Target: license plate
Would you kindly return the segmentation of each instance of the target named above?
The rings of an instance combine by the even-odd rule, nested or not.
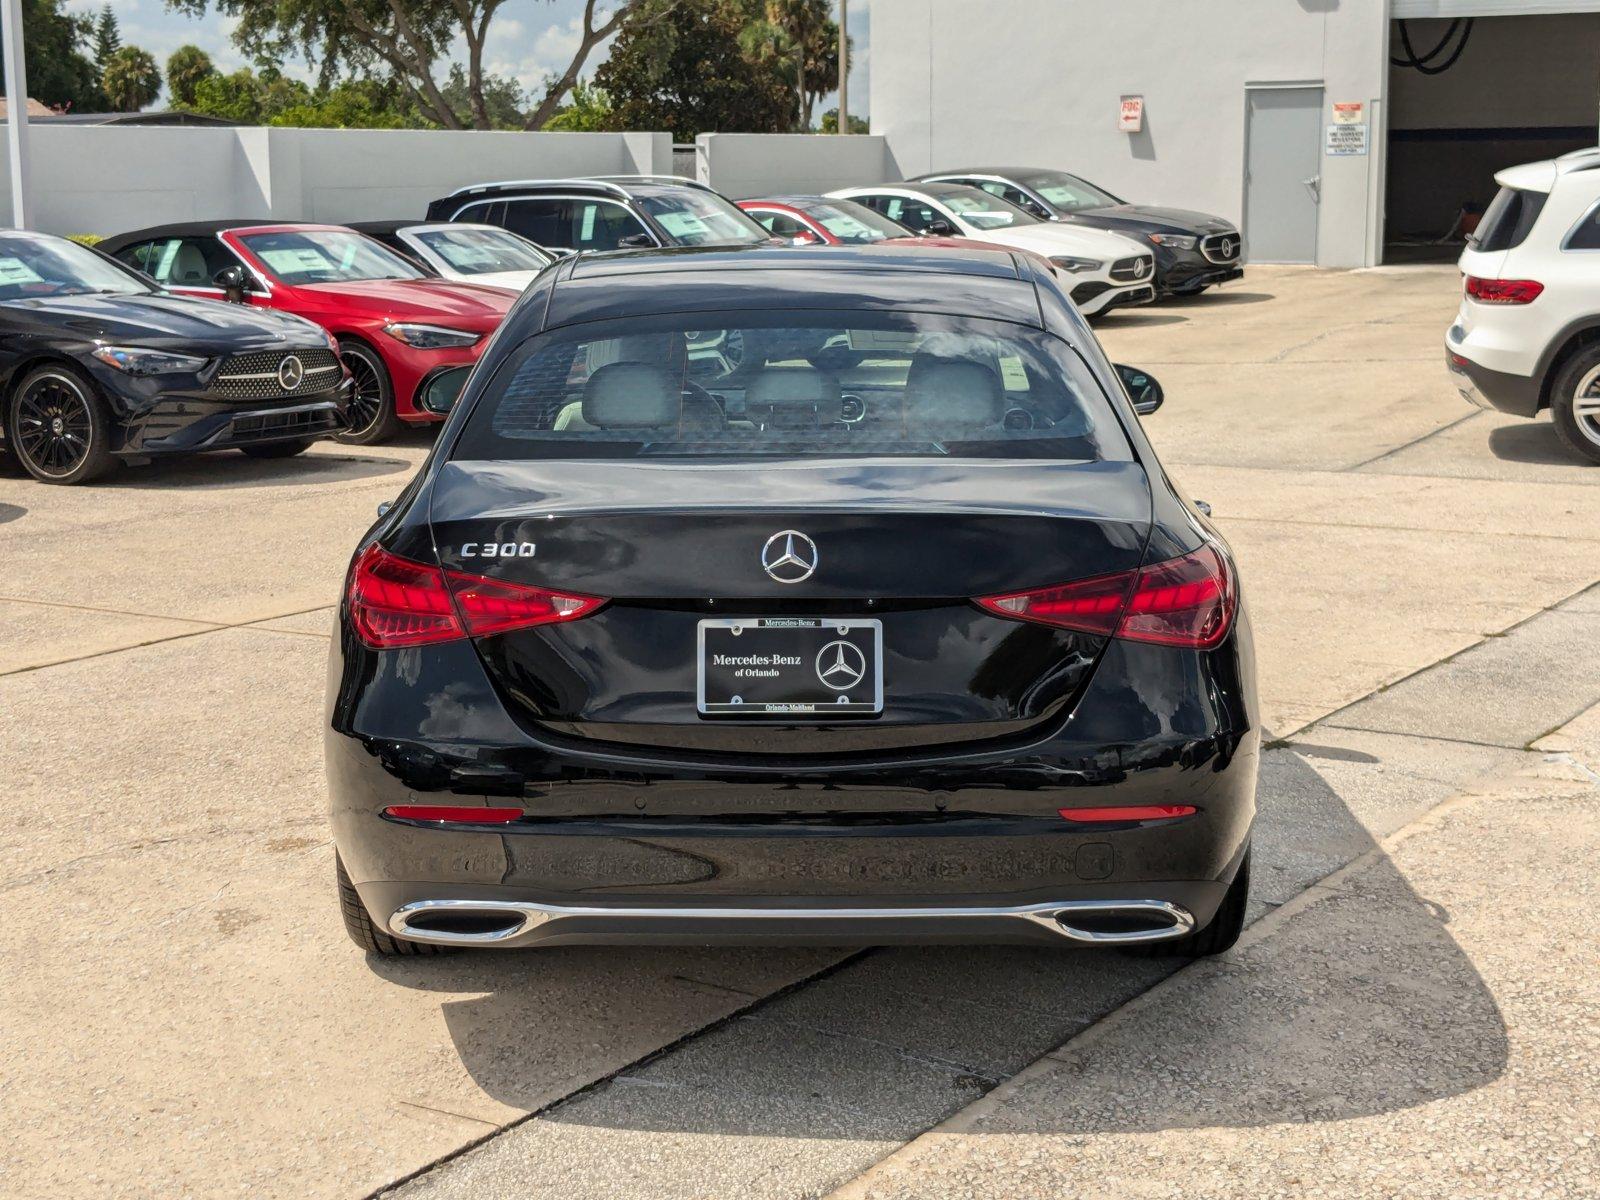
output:
[[[786,715],[840,716],[882,712],[882,624],[880,620],[797,617],[710,619],[699,622],[697,703],[700,714],[759,716]]]

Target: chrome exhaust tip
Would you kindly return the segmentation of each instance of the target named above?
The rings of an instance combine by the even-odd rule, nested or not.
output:
[[[1172,940],[1193,933],[1195,926],[1194,916],[1181,906],[1158,900],[1132,901],[1089,901],[1057,906],[1051,917],[1062,935],[1074,941],[1104,945],[1133,945]]]
[[[530,907],[517,902],[454,900],[426,900],[406,904],[393,913],[389,921],[390,932],[407,940],[446,945],[470,945],[493,946],[519,937],[549,918]]]

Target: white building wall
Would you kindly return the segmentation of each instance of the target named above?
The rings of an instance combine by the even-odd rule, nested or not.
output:
[[[90,127],[42,125],[31,126],[33,225],[46,232],[111,234],[147,225],[196,218],[277,218],[336,222],[422,215],[429,201],[463,185],[490,180],[600,174],[657,174],[671,170],[669,133],[604,134],[119,126]],[[0,159],[0,225],[11,222],[8,169]]]
[[[878,183],[893,177],[886,162],[884,138],[872,135],[778,135],[701,133],[696,142],[697,178],[727,196],[736,199],[779,194],[816,194],[852,185]]]
[[[1323,181],[1317,259],[1324,266],[1352,266],[1377,261],[1383,100],[1387,71],[1386,0],[1235,0],[1185,5],[1163,0],[873,0],[872,129],[886,138],[891,166],[902,175],[974,165],[1034,165],[1067,168],[1134,200],[1198,209],[1241,221],[1244,204],[1246,86],[1250,84],[1301,83],[1322,85],[1326,102],[1363,101],[1371,125],[1368,155],[1321,159]],[[1126,93],[1145,97],[1144,132],[1127,135],[1116,128],[1120,99]]]

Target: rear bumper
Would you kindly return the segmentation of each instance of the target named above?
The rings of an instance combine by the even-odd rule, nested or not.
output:
[[[913,751],[868,760],[778,764],[658,748],[576,743],[511,723],[467,642],[428,647],[407,672],[341,637],[333,649],[326,751],[334,839],[351,880],[377,922],[406,924],[405,906],[513,905],[529,919],[502,921],[500,945],[608,942],[1076,941],[1053,915],[1070,903],[1170,904],[1187,915],[1148,924],[1149,941],[1212,918],[1249,842],[1259,753],[1248,623],[1242,613],[1234,637],[1204,654],[1113,641],[1069,720],[1026,743]],[[452,826],[389,819],[386,806],[416,804],[520,806],[524,817],[507,826]],[[1144,823],[1084,824],[1063,820],[1060,809],[1177,803],[1195,806],[1190,816]],[[1182,685],[1195,700],[1176,707],[1159,692]]]
[[[1542,379],[1493,369],[1482,365],[1462,351],[1467,348],[1459,326],[1453,326],[1446,336],[1445,361],[1460,394],[1470,403],[1480,408],[1496,410],[1523,417],[1537,417],[1542,405]]]
[[[407,901],[388,912],[387,929],[398,937],[435,944],[511,948],[539,945],[577,944],[879,944],[887,942],[1006,942],[1110,946],[1153,943],[1183,937],[1198,927],[1194,912],[1180,904],[1156,899],[1081,899],[1026,905],[834,903],[829,905],[712,907],[692,905],[634,905],[610,902],[567,905],[481,897]],[[1218,901],[1209,900],[1217,885],[1204,885],[1201,903],[1212,913]],[[378,888],[380,913],[393,901],[389,888]]]

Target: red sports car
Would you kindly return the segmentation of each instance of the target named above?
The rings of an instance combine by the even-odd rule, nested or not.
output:
[[[502,289],[429,277],[419,267],[374,240],[342,226],[300,223],[280,224],[203,221],[149,228],[106,239],[97,248],[146,274],[174,293],[230,300],[288,311],[316,322],[333,334],[357,387],[349,409],[351,427],[341,440],[364,445],[384,440],[403,426],[442,420],[442,412],[429,411],[423,401],[428,385],[446,371],[473,364],[516,298]]]

